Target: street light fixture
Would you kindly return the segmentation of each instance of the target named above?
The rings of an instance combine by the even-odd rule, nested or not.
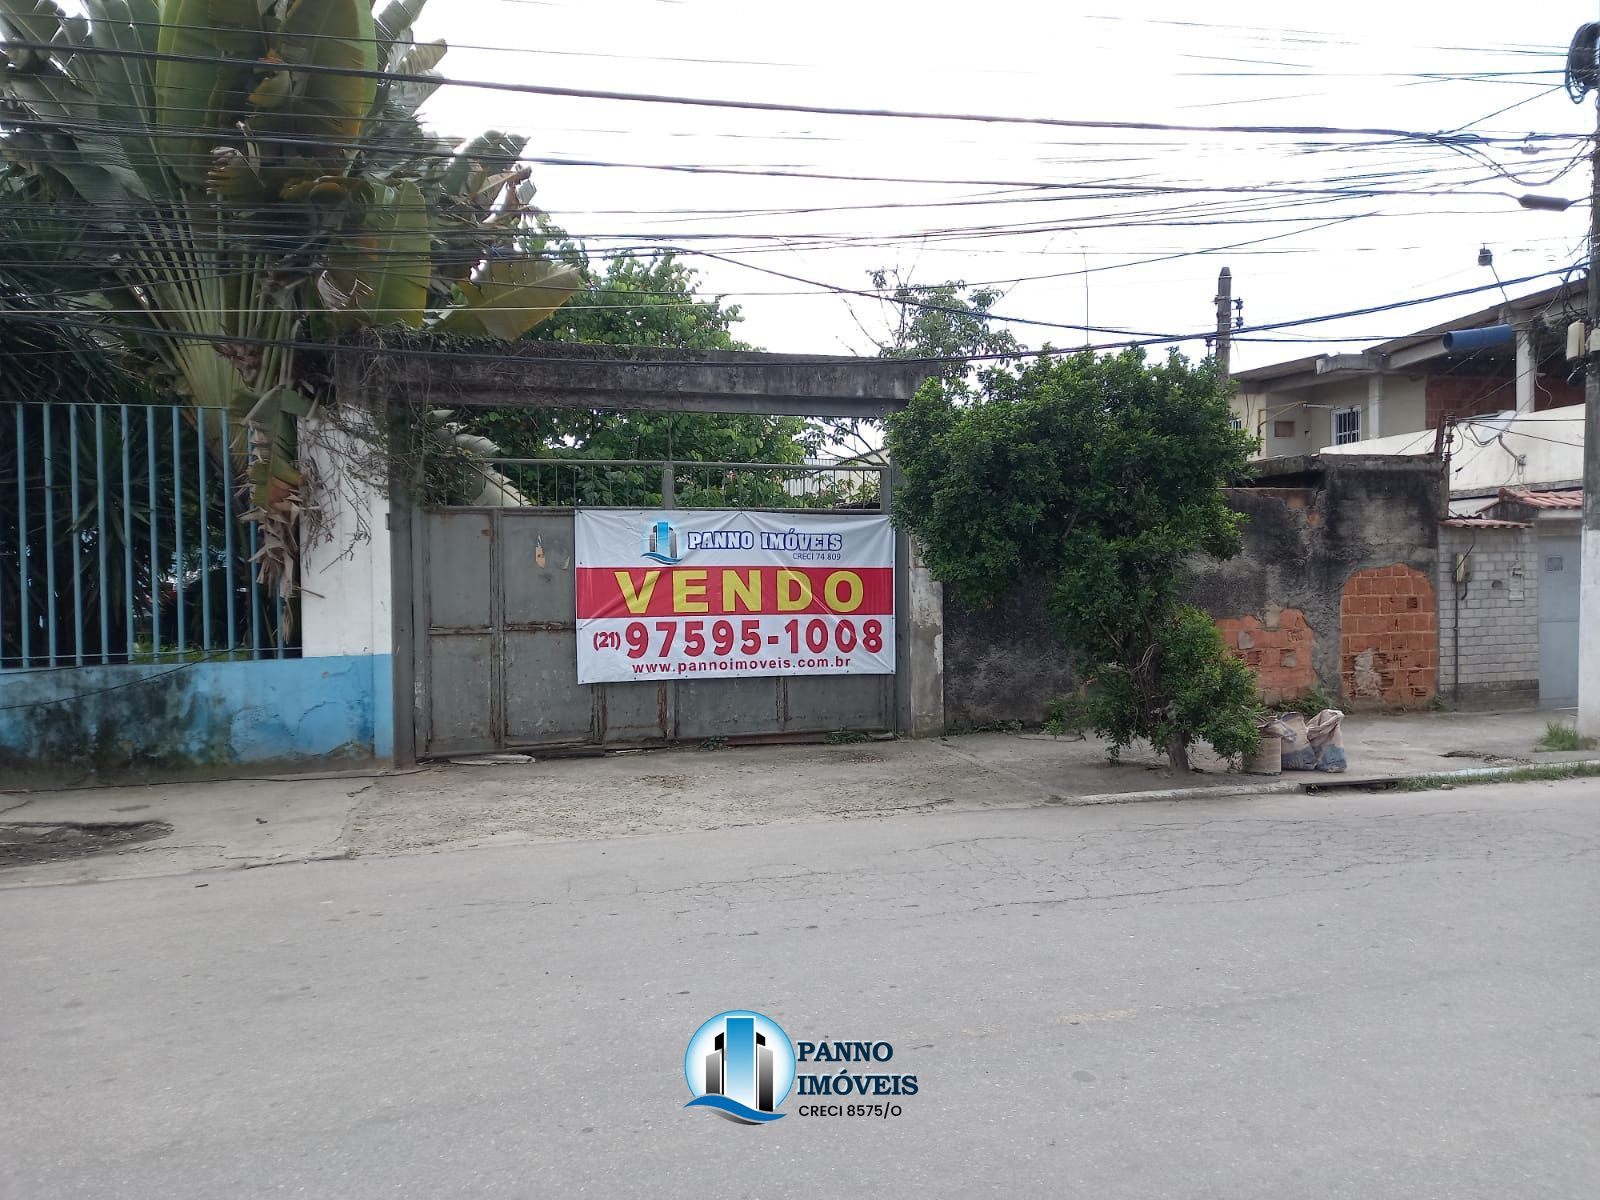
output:
[[[1538,194],[1525,194],[1517,198],[1518,202],[1523,208],[1531,210],[1560,212],[1567,211],[1576,201],[1563,197]]]

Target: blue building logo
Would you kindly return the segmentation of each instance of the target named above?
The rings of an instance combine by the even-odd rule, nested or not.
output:
[[[777,1111],[794,1085],[797,1057],[785,1031],[768,1017],[745,1009],[720,1013],[703,1024],[689,1041],[684,1064],[685,1076],[693,1098],[685,1107],[709,1109],[730,1120],[743,1124],[764,1124],[786,1115]]]
[[[681,561],[680,548],[680,532],[676,526],[663,519],[655,522],[646,527],[641,536],[641,552],[644,557],[666,564],[674,564]]]

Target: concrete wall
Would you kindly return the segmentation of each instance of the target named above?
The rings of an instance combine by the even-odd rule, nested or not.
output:
[[[1426,418],[1426,380],[1423,376],[1383,375],[1380,405],[1380,418],[1375,428],[1370,425],[1364,432],[1368,439],[1410,432],[1414,433],[1430,428]]]
[[[1315,684],[1350,707],[1427,704],[1434,695],[1426,673],[1432,668],[1416,639],[1434,635],[1421,626],[1436,615],[1436,598],[1414,588],[1413,579],[1432,580],[1436,565],[1443,488],[1439,464],[1427,459],[1340,457],[1299,460],[1285,465],[1285,474],[1228,493],[1233,506],[1246,516],[1244,553],[1230,561],[1197,560],[1192,569],[1190,599],[1217,618],[1234,651],[1261,674],[1264,692],[1273,701]],[[1388,581],[1382,591],[1359,585],[1347,596],[1346,585],[1362,571]],[[1403,696],[1393,685],[1397,678],[1406,683]],[[1307,653],[1312,668],[1309,681],[1304,667]],[[1410,694],[1419,685],[1426,695]]]
[[[944,671],[944,589],[923,563],[920,550],[913,539],[905,537],[896,551],[907,556],[907,610],[903,618],[909,622],[908,651],[909,661],[898,663],[903,699],[898,716],[901,733],[916,737],[942,734],[946,729]]]
[[[1439,686],[1441,695],[1463,708],[1523,707],[1539,703],[1539,651],[1538,542],[1536,529],[1467,529],[1441,528],[1437,574],[1439,602]],[[1463,583],[1455,581],[1456,555],[1469,555],[1471,578]]]
[[[1310,436],[1307,411],[1300,402],[1301,393],[1255,393],[1241,392],[1235,396],[1233,405],[1243,422],[1244,429],[1260,439],[1259,457],[1268,458],[1302,454],[1308,452]],[[1278,421],[1294,422],[1294,435],[1279,438],[1274,431]]]
[[[952,732],[1009,721],[1041,722],[1052,699],[1075,691],[1080,682],[1071,668],[1068,650],[1045,611],[1043,586],[1029,585],[989,610],[965,610],[946,593],[944,601],[943,657],[945,723]]]
[[[1227,563],[1200,559],[1192,564],[1188,599],[1216,617],[1229,648],[1257,671],[1267,703],[1291,699],[1319,686],[1348,707],[1424,707],[1435,697],[1437,607],[1431,582],[1437,566],[1443,483],[1439,464],[1428,460],[1339,458],[1293,460],[1294,473],[1229,492],[1230,504],[1246,516],[1244,553]],[[1043,587],[1030,585],[987,612],[968,612],[947,596],[944,607],[944,685],[946,722],[953,731],[1009,720],[1040,721],[1052,699],[1076,691],[1080,682],[1070,667],[1069,653],[1045,612]]]
[[[0,677],[0,762],[7,785],[29,787],[141,779],[168,779],[279,770],[325,770],[373,760],[388,737],[393,717],[378,705],[377,676],[388,692],[389,656],[358,655],[299,659],[85,667],[50,671],[8,672]]]
[[[1505,425],[1474,425],[1474,437],[1459,437],[1452,451],[1449,487],[1455,493],[1492,493],[1502,486],[1574,484],[1582,478],[1584,430],[1583,409],[1569,407],[1519,415]],[[1327,448],[1324,455],[1432,455],[1433,437],[1419,440],[1417,434],[1404,434],[1343,447]]]
[[[382,657],[384,668],[372,670],[371,707],[376,715],[374,755],[381,760],[393,757],[393,688],[390,667],[393,642],[390,524],[388,497],[367,477],[374,468],[350,434],[312,420],[302,422],[302,442],[320,478],[328,482],[319,519],[303,523],[301,584],[302,654],[306,658]]]

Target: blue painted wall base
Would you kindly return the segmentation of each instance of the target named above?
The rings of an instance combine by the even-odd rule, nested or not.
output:
[[[231,662],[96,667],[0,672],[0,786],[41,786],[251,774],[263,768],[312,771],[386,761],[393,754],[393,705],[390,655],[376,655]]]

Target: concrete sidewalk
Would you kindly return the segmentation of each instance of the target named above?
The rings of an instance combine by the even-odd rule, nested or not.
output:
[[[67,882],[245,867],[312,859],[820,821],[887,817],[900,814],[1099,802],[1177,788],[1200,797],[1413,775],[1522,763],[1593,757],[1593,753],[1537,754],[1532,748],[1555,713],[1525,711],[1500,714],[1427,714],[1346,718],[1344,733],[1351,770],[1340,777],[1290,771],[1278,780],[1227,774],[1198,754],[1201,771],[1178,778],[1150,751],[1130,753],[1113,767],[1097,739],[990,733],[917,741],[727,748],[712,752],[687,748],[494,766],[434,765],[403,773],[120,787],[58,792],[0,794],[0,823],[168,822],[173,832],[160,840],[82,858],[9,868],[0,873],[0,886]]]

